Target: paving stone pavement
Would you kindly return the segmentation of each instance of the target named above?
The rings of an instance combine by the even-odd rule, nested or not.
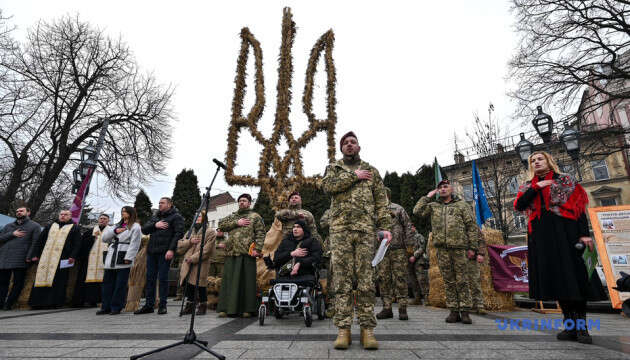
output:
[[[266,318],[264,327],[259,326],[257,319],[219,319],[214,312],[197,318],[195,331],[199,338],[208,341],[212,350],[224,355],[228,359],[389,359],[577,359],[630,359],[630,320],[615,314],[589,314],[590,319],[599,320],[600,330],[591,330],[594,340],[594,345],[584,345],[573,342],[560,342],[555,339],[555,331],[515,329],[500,330],[496,324],[506,319],[560,319],[560,315],[544,315],[525,310],[508,313],[491,313],[486,316],[473,315],[473,325],[445,324],[446,310],[421,306],[409,306],[410,321],[402,322],[396,318],[380,321],[375,332],[381,348],[377,351],[362,350],[359,341],[359,326],[353,325],[353,343],[350,350],[340,351],[332,349],[337,330],[329,319],[313,321],[312,327],[306,328],[301,317],[294,315],[278,320],[272,316]],[[156,314],[138,315],[126,313],[116,316],[95,316],[95,309],[62,309],[58,311],[13,311],[0,313],[0,359],[123,359],[180,341],[188,329],[189,317],[178,317],[179,303],[170,302],[168,314],[160,316]],[[215,359],[210,355],[191,345],[184,345],[143,359]]]

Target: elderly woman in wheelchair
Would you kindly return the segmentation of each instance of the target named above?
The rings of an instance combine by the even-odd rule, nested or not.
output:
[[[277,276],[275,280],[270,280],[271,287],[267,294],[263,294],[261,304],[259,308],[259,323],[262,327],[267,312],[273,313],[278,320],[286,314],[293,313],[302,313],[306,326],[310,327],[312,323],[312,317],[313,307],[320,320],[324,318],[325,314],[324,298],[319,280],[318,269],[322,254],[321,243],[312,237],[304,220],[297,220],[293,227],[292,233],[285,237],[274,254],[273,260],[269,257],[263,258],[268,268],[276,270]]]

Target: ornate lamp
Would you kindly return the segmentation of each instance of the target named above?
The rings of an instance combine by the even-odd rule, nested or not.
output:
[[[542,139],[544,143],[550,142],[553,129],[553,120],[551,116],[543,112],[541,106],[537,106],[538,113],[534,119],[533,119],[532,123],[537,132]]]
[[[516,144],[515,150],[521,161],[526,168],[528,167],[529,156],[532,154],[534,146],[531,142],[526,139],[524,133],[520,133],[520,137],[521,139],[517,145]]]

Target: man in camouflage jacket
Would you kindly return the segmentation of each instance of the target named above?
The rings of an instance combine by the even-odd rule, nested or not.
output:
[[[393,318],[392,303],[395,299],[399,307],[399,320],[408,320],[407,307],[408,290],[407,281],[407,265],[408,261],[407,250],[407,246],[412,244],[414,232],[412,228],[413,226],[408,215],[402,206],[390,202],[388,208],[393,224],[391,229],[392,239],[384,258],[378,265],[378,276],[380,293],[383,301],[383,308],[381,312],[376,315],[377,319]],[[389,201],[391,196],[390,190],[386,188]]]
[[[304,220],[309,228],[312,237],[321,243],[321,239],[317,231],[314,217],[310,211],[302,208],[302,200],[299,192],[295,191],[289,195],[289,207],[286,209],[282,209],[276,212],[275,216],[282,224],[283,239],[287,236],[292,233],[293,226],[297,220]]]
[[[217,308],[220,317],[226,317],[227,315],[249,317],[257,310],[256,287],[256,257],[261,256],[265,235],[264,223],[262,217],[250,209],[252,197],[248,194],[243,194],[238,197],[239,210],[220,220],[218,225],[219,231],[228,233],[228,238],[226,242],[226,255],[221,286]]]
[[[474,219],[472,209],[468,204],[452,194],[453,190],[449,180],[442,180],[438,185],[437,189],[433,190],[419,200],[414,209],[413,213],[423,217],[430,216],[432,232],[432,243],[437,249],[438,266],[444,280],[446,296],[446,306],[451,311],[445,322],[452,323],[460,320],[466,324],[472,324],[469,314],[472,304],[470,289],[466,273],[468,269],[468,261],[475,256],[478,246],[478,228]],[[434,196],[439,190],[439,200],[434,202]]]
[[[374,255],[374,243],[378,230],[383,231],[383,237],[391,241],[390,231],[392,222],[388,207],[388,202],[382,179],[377,170],[359,157],[360,148],[356,135],[350,131],[341,138],[340,145],[344,158],[328,165],[322,183],[322,189],[332,197],[330,212],[330,242],[334,272],[335,296],[335,307],[334,324],[340,329],[334,345],[336,349],[347,349],[351,342],[350,328],[353,320],[352,291],[353,273],[357,277],[357,312],[361,329],[361,343],[365,349],[377,349],[378,345],[373,332],[376,322],[373,311],[375,296],[371,260]]]

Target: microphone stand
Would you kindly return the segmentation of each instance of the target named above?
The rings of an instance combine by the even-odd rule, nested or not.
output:
[[[196,311],[199,288],[203,251],[205,243],[205,235],[207,228],[207,221],[204,221],[202,227],[202,233],[200,245],[200,253],[199,260],[197,264],[197,274],[195,290],[193,300],[193,310],[191,316],[188,332],[185,334],[184,339],[175,343],[140,354],[131,356],[130,359],[134,360],[184,344],[191,344],[197,346],[202,350],[209,353],[220,360],[225,360],[225,356],[215,352],[208,348],[208,342],[198,339],[194,330],[194,326]],[[214,158],[213,160],[217,166],[216,171],[209,187],[206,188],[206,192],[203,196],[201,205],[198,209],[193,222],[185,237],[190,238],[195,224],[202,211],[208,212],[209,204],[210,192],[214,182],[221,168],[225,169],[225,165]],[[185,298],[181,301],[186,301]]]

